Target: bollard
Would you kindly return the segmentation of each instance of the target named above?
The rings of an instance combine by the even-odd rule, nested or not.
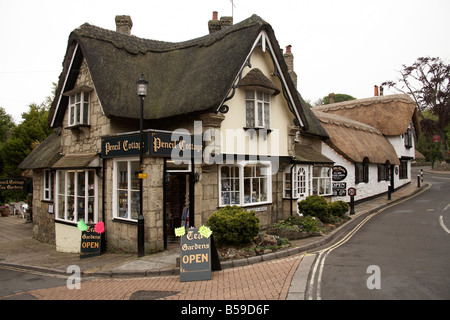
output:
[[[421,170],[421,182],[423,182],[424,181],[423,170],[422,168]]]
[[[354,196],[350,196],[350,215],[354,215],[355,213],[355,207],[354,200]]]
[[[420,182],[421,178],[419,174],[417,177],[417,180],[418,188],[420,188]]]
[[[391,186],[388,186],[388,200],[391,200]]]

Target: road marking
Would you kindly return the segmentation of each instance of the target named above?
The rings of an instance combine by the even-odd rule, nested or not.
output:
[[[387,209],[397,205],[413,198],[419,195],[428,190],[433,186],[430,182],[427,187],[417,193],[412,195],[397,202],[391,204],[375,212],[370,214],[365,218],[353,229],[343,238],[339,241],[333,245],[329,247],[316,252],[314,253],[318,254],[316,259],[313,263],[313,269],[311,273],[310,279],[306,289],[305,295],[307,300],[313,300],[314,283],[316,282],[316,274],[318,271],[317,281],[316,296],[316,300],[321,300],[321,280],[325,262],[328,254],[345,243],[369,220],[374,216],[386,210]],[[446,232],[450,232],[450,230]]]
[[[445,231],[450,234],[450,231],[446,226],[443,221],[443,216],[441,215],[439,219],[439,220],[441,226],[444,230]]]
[[[449,208],[450,208],[450,203],[444,208],[444,212],[445,211]]]

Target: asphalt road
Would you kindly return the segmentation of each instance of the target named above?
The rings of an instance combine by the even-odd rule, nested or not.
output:
[[[384,299],[389,300],[412,300],[416,299],[431,300],[450,299],[450,175],[426,174],[424,179],[432,184],[431,188],[417,196],[374,215],[342,245],[326,249],[317,253],[316,260],[312,265],[306,299],[340,300],[353,300],[357,299],[372,300]]]
[[[25,292],[30,290],[60,286],[66,285],[68,276],[51,275],[30,271],[22,271],[17,269],[1,266],[0,267],[0,300],[35,300],[35,297]]]

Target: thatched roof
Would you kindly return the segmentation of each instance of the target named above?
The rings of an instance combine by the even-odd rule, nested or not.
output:
[[[384,135],[389,136],[393,136],[405,134],[410,123],[413,121],[416,132],[419,135],[420,129],[417,107],[415,103],[408,95],[402,94],[397,95],[377,96],[365,99],[361,99],[326,105],[313,108],[316,110],[345,117],[346,118],[367,124],[378,129]]]
[[[40,169],[51,168],[61,157],[60,151],[61,145],[61,131],[58,127],[49,137],[38,145],[19,165],[19,169]]]
[[[399,160],[393,146],[379,130],[366,124],[351,120],[337,115],[324,113],[313,108],[314,113],[320,121],[330,137],[325,142],[331,147],[350,161],[357,163],[362,163],[366,157],[368,162],[383,164],[389,161],[390,164],[399,164]]]
[[[86,61],[105,115],[109,117],[139,119],[139,99],[136,93],[136,82],[142,73],[149,82],[148,94],[145,100],[144,119],[149,120],[156,120],[189,114],[216,111],[222,104],[246,60],[257,38],[262,31],[266,32],[273,47],[280,48],[270,25],[258,16],[254,15],[248,19],[210,35],[184,42],[173,43],[144,39],[100,28],[86,23],[70,34],[62,72],[56,92],[56,98],[51,106],[49,120],[51,127],[61,127],[69,98],[61,94],[73,89],[83,57]],[[287,67],[280,50],[274,50],[273,54],[281,66],[280,74],[284,75],[288,89],[292,95],[299,122],[304,125],[303,130],[308,133],[321,136],[324,132],[318,121],[310,113],[305,115],[304,104],[288,74]]]

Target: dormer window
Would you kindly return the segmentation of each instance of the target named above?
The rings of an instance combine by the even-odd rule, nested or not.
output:
[[[83,126],[88,126],[89,124],[90,97],[90,94],[93,89],[89,87],[83,86],[65,93],[64,95],[69,96],[68,111],[68,127],[71,128]]]
[[[246,90],[246,127],[251,128],[261,128],[270,129],[270,97],[269,93],[264,92],[255,90]]]
[[[279,94],[280,92],[273,82],[265,76],[261,70],[257,68],[254,68],[244,77],[240,83],[240,87],[245,88],[245,94],[246,126],[247,129],[255,128],[256,129],[265,129],[270,130],[270,118],[271,96]]]

